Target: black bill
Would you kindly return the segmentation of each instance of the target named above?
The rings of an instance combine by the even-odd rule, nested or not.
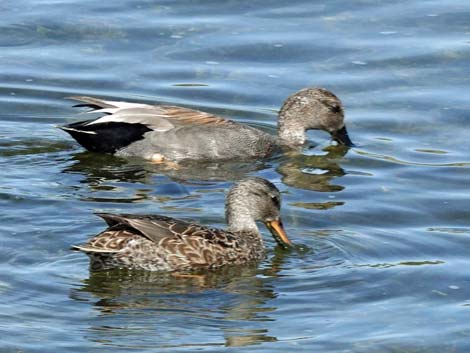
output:
[[[349,147],[353,147],[355,146],[353,142],[349,138],[347,130],[345,126],[342,126],[344,127],[336,131],[331,134],[333,139],[334,140],[338,142],[338,143]]]

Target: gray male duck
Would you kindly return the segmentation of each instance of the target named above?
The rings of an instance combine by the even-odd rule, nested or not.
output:
[[[103,114],[100,118],[73,123],[60,128],[68,133],[89,151],[113,154],[124,157],[139,157],[156,162],[177,162],[183,160],[200,160],[213,161],[270,157],[276,150],[297,148],[303,145],[306,139],[305,134],[306,130],[314,129],[327,131],[336,142],[348,146],[354,146],[346,130],[343,107],[338,97],[324,88],[305,88],[288,97],[279,112],[277,137],[256,128],[208,113],[183,107],[166,105],[154,105],[104,100],[92,97],[80,96],[68,97],[82,103],[76,105],[92,108],[90,112]]]

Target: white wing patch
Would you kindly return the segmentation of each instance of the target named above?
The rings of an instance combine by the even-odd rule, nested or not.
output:
[[[73,128],[72,128],[65,126],[60,126],[59,128],[65,131],[73,131],[81,133],[96,135],[97,133],[92,131],[80,130]]]
[[[153,106],[148,104],[140,103],[127,102],[119,101],[110,101],[102,100],[103,103],[107,104],[119,109],[136,108],[153,108]]]
[[[137,104],[125,103],[133,106],[128,108],[105,108],[93,111],[95,113],[97,112],[110,113],[110,115],[106,115],[88,123],[87,125],[91,125],[110,122],[120,122],[132,124],[143,124],[155,131],[167,131],[175,127],[168,119],[168,115],[164,114],[162,110],[152,106],[141,104]]]
[[[82,96],[73,96],[68,98],[70,98],[84,103],[94,108],[99,108],[88,113],[101,113],[106,115],[89,122],[85,125],[90,126],[96,124],[114,122],[119,122],[133,124],[143,124],[154,131],[163,132],[173,129],[177,126],[202,125],[214,126],[234,123],[229,120],[204,112],[187,108],[175,106],[156,105],[152,105],[140,103],[133,103],[118,101],[108,101],[97,98]]]

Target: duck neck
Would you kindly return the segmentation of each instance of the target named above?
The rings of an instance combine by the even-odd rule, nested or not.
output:
[[[228,230],[232,232],[237,232],[250,233],[259,235],[259,230],[252,216],[248,210],[244,208],[240,208],[235,205],[229,205],[226,210],[226,217],[228,225]]]
[[[304,145],[305,141],[305,128],[295,121],[287,119],[289,118],[281,115],[278,122],[278,135],[283,145],[292,146],[292,147]]]
[[[246,243],[250,245],[247,249],[249,252],[253,251],[264,250],[264,243],[261,235],[257,226],[255,222],[251,216],[245,216],[239,213],[234,217],[228,215],[228,231],[235,233],[242,234],[244,239]]]

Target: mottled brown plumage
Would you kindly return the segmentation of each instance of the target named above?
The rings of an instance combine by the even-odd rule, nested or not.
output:
[[[241,264],[262,259],[265,252],[262,238],[254,221],[263,221],[279,243],[286,248],[290,245],[282,227],[279,214],[280,208],[280,193],[272,183],[260,178],[251,177],[245,179],[234,185],[227,196],[226,207],[226,216],[229,226],[227,231],[158,215],[138,215],[98,213],[104,219],[109,227],[83,245],[76,246],[72,248],[85,252],[90,257],[92,270],[101,270],[115,268],[131,268],[158,271],[185,271],[206,268],[215,268],[230,264]]]

